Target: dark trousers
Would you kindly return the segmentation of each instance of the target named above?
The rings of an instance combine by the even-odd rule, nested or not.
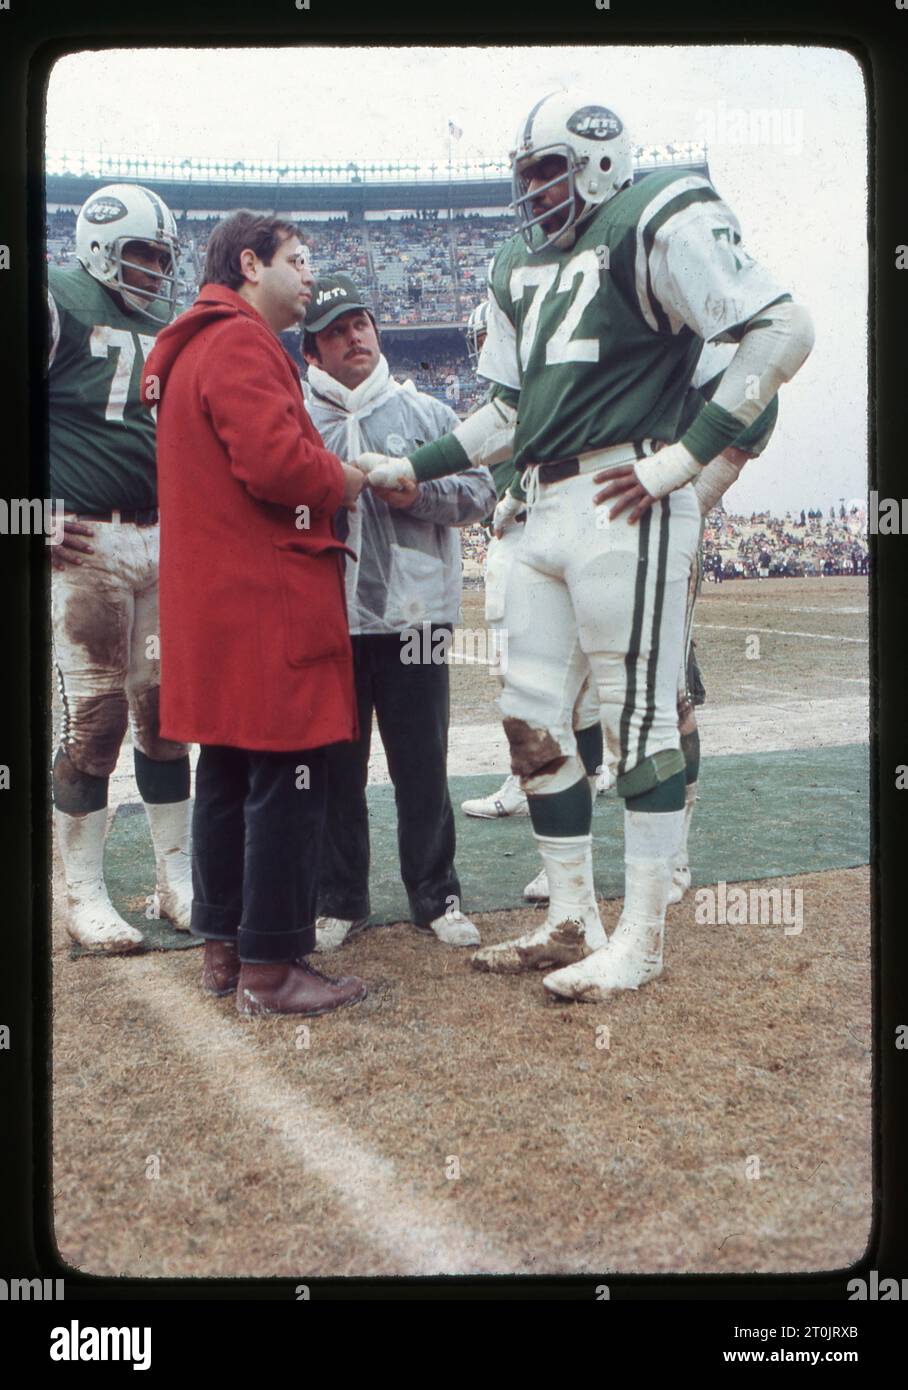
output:
[[[316,899],[325,810],[325,749],[290,752],[258,752],[218,746],[202,746],[196,771],[193,822],[193,881],[192,932],[205,938],[237,942],[241,961],[276,964],[304,956],[314,949]]]
[[[460,905],[460,885],[454,868],[455,824],[447,784],[447,741],[449,718],[449,670],[445,663],[404,664],[400,636],[394,634],[352,637],[360,738],[356,743],[334,744],[327,751],[327,811],[318,898],[318,914],[352,920],[369,917],[369,834],[366,786],[374,710],[395,791],[400,865],[413,922],[423,925],[444,914],[454,897]]]

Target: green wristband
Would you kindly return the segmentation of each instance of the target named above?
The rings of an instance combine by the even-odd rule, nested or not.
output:
[[[710,462],[727,447],[736,442],[745,427],[737,417],[712,401],[704,406],[680,441],[700,464],[704,465]]]
[[[409,455],[417,481],[422,482],[460,472],[473,467],[468,456],[457,438],[451,433],[422,446]]]

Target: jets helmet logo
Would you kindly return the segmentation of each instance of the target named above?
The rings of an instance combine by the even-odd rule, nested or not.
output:
[[[106,224],[119,219],[127,214],[127,209],[124,203],[115,197],[105,196],[96,199],[87,205],[83,214],[86,221],[95,224]]]
[[[594,140],[608,140],[616,137],[622,133],[623,126],[618,116],[606,108],[598,106],[586,106],[573,113],[567,122],[567,128],[577,135]]]

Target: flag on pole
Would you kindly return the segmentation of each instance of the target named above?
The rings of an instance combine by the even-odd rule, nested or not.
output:
[[[463,133],[462,129],[451,120],[449,118],[448,125],[448,131],[451,138],[458,140],[462,137]]]

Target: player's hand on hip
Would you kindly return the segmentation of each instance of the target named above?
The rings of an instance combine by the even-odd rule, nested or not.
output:
[[[344,479],[344,495],[342,505],[349,510],[355,510],[356,501],[366,481],[365,474],[356,467],[349,464],[342,464]]]
[[[629,464],[595,474],[593,478],[594,483],[608,483],[605,487],[594,496],[594,504],[598,506],[614,498],[616,503],[609,509],[609,518],[613,519],[631,508],[627,518],[628,524],[635,524],[652,506],[655,500],[639,481],[633,465]]]
[[[94,528],[85,522],[65,516],[62,531],[62,539],[50,545],[52,568],[61,570],[73,565],[81,565],[80,554],[94,554],[94,547],[87,541],[95,536]]]

